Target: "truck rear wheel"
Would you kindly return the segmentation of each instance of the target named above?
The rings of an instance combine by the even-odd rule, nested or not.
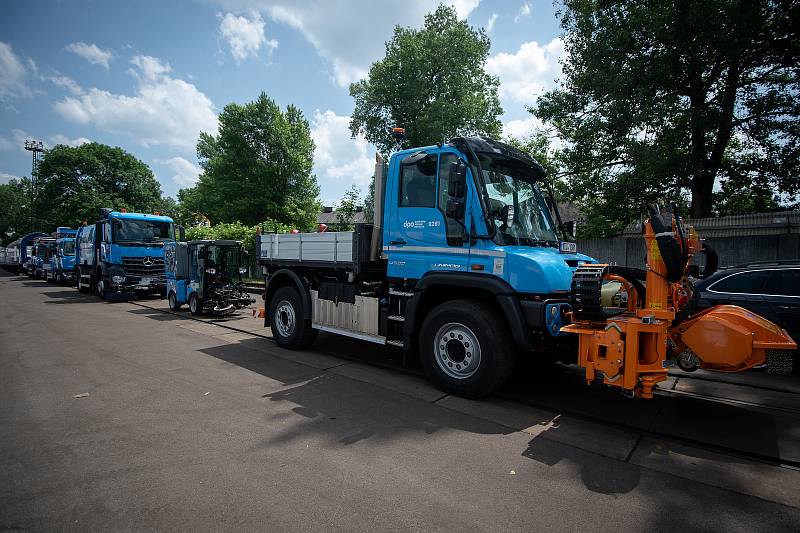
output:
[[[303,319],[303,309],[300,294],[292,287],[282,287],[275,292],[271,299],[269,307],[269,318],[273,337],[279,346],[289,349],[300,349],[308,347],[315,341],[318,331],[312,328],[311,321]]]
[[[514,367],[515,353],[505,320],[487,304],[476,300],[454,300],[442,304],[435,308],[425,317],[420,336],[420,354],[423,365],[429,377],[440,385],[446,392],[469,398],[481,398],[492,393],[505,383]]]

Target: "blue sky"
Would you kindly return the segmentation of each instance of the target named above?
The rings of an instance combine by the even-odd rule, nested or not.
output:
[[[30,173],[30,154],[23,149],[24,138],[41,139],[47,146],[95,141],[124,148],[149,165],[169,196],[194,182],[199,171],[194,147],[200,131],[216,131],[216,115],[227,103],[252,101],[262,90],[283,107],[290,103],[300,107],[309,120],[316,146],[314,170],[321,185],[321,197],[326,204],[334,203],[353,182],[365,191],[374,161],[374,149],[362,139],[351,139],[347,127],[353,104],[346,87],[365,75],[371,63],[381,58],[394,25],[421,26],[424,14],[436,8],[437,0],[316,0],[48,1],[27,1],[0,4],[0,183]],[[487,70],[500,77],[505,135],[523,136],[537,125],[525,108],[560,75],[559,60],[563,52],[555,10],[549,0],[449,0],[473,26],[486,28],[493,44]]]

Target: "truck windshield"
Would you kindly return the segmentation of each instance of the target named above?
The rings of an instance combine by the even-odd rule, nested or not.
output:
[[[73,241],[64,241],[62,249],[63,255],[67,256],[71,256],[75,255],[75,242]]]
[[[167,222],[148,220],[120,219],[115,219],[113,237],[113,242],[118,243],[159,243],[173,240],[173,224]]]
[[[209,262],[207,266],[211,266],[215,267],[223,278],[234,279],[238,279],[240,276],[238,269],[240,265],[240,249],[236,246],[209,246]]]
[[[495,238],[498,244],[529,246],[558,246],[558,236],[548,208],[540,191],[536,185],[534,171],[522,161],[490,153],[478,154],[482,168],[484,185],[489,199],[489,212],[497,230]]]

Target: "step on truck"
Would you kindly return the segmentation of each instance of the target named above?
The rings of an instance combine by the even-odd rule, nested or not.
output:
[[[183,241],[183,227],[177,227],[171,218],[157,214],[129,213],[124,210],[116,211],[104,207],[100,212],[100,218],[93,224],[86,224],[79,228],[76,237],[77,289],[82,292],[93,292],[105,299],[118,298],[151,293],[165,294],[166,286],[163,253],[164,243],[176,241],[176,230]]]
[[[229,240],[195,240],[187,242],[173,242],[164,244],[164,254],[167,294],[170,309],[177,311],[187,302],[191,313],[195,316],[206,314],[217,316],[226,316],[231,315],[255,302],[244,289],[241,275],[247,272],[246,261],[248,254],[243,248],[241,241]]]
[[[46,272],[45,279],[49,282],[57,283],[61,286],[70,285],[75,284],[75,238],[77,230],[66,227],[58,227],[52,235],[55,239]]]
[[[380,155],[376,162],[374,224],[357,224],[355,231],[288,234],[265,234],[258,236],[259,262],[265,277],[266,320],[278,345],[295,350],[309,346],[321,330],[417,352],[428,375],[446,391],[469,397],[481,397],[494,391],[509,377],[518,354],[575,353],[575,338],[560,331],[569,310],[569,290],[575,268],[593,260],[577,252],[561,221],[543,168],[528,155],[503,143],[481,137],[456,138],[446,144],[396,151],[385,165]]]
[[[648,253],[646,270],[602,265],[575,250],[574,228],[562,223],[544,169],[526,154],[510,146],[488,139],[470,136],[434,146],[396,151],[385,166],[379,155],[376,159],[374,224],[357,225],[355,231],[258,235],[259,264],[265,277],[265,321],[278,345],[294,350],[310,346],[321,330],[418,353],[426,373],[447,392],[477,399],[497,389],[510,375],[517,357],[543,355],[577,363],[585,369],[587,382],[599,381],[630,396],[651,398],[655,384],[665,379],[668,365],[677,362],[681,368],[700,367],[733,373],[776,360],[781,367],[795,344],[784,330],[756,315],[732,305],[694,312],[688,260],[702,248],[699,237],[684,229],[675,209],[668,217],[653,209],[643,226]],[[626,290],[625,309],[605,307],[601,299],[603,284],[615,282]]]

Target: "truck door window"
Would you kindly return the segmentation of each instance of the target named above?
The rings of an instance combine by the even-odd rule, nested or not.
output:
[[[436,207],[436,178],[438,155],[430,154],[414,164],[401,165],[399,200],[399,207],[421,207],[432,208]]]
[[[464,218],[456,219],[446,216],[446,208],[448,196],[448,189],[451,171],[452,163],[457,162],[459,157],[452,153],[442,153],[439,158],[438,187],[438,208],[445,219],[446,227],[446,235],[449,246],[459,246],[463,245],[465,234],[465,227]]]

